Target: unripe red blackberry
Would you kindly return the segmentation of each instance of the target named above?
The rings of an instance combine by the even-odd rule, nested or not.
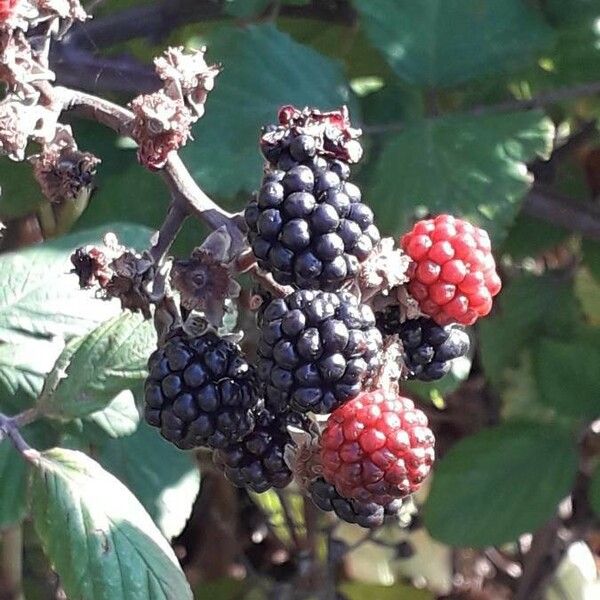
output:
[[[328,117],[317,111],[298,112],[293,119],[284,118],[284,124],[267,130],[261,141],[261,147],[268,162],[260,190],[245,212],[251,246],[261,268],[271,272],[277,282],[307,289],[338,290],[343,283],[356,275],[360,263],[366,259],[380,239],[371,209],[361,202],[361,193],[357,186],[349,182],[351,156],[347,149],[347,144],[359,144],[356,140],[344,137],[348,124],[341,118]],[[333,119],[334,126],[326,119]]]
[[[488,314],[492,307],[492,298],[501,290],[501,282],[496,270],[489,237],[485,231],[451,215],[440,215],[435,218],[419,221],[401,240],[402,249],[413,259],[411,280],[408,285],[409,292],[418,302],[421,310],[442,326],[454,322],[470,326],[480,317]]]
[[[293,443],[288,430],[289,426],[307,430],[310,425],[308,421],[304,416],[291,412],[275,414],[266,409],[257,411],[255,429],[240,442],[231,444],[224,448],[215,452],[214,459],[217,464],[222,467],[227,478],[235,485],[239,487],[246,487],[258,493],[264,492],[272,487],[277,488],[282,488],[288,485],[292,479],[292,473],[285,461],[284,456],[286,445]]]
[[[180,331],[171,337],[153,353],[149,360],[149,374],[145,386],[145,419],[150,425],[159,428],[163,437],[183,449],[203,446],[221,448],[248,435],[254,426],[253,410],[259,402],[257,382],[254,369],[245,359],[238,346],[210,332],[191,339]]]
[[[344,498],[338,493],[333,485],[328,483],[323,478],[318,478],[310,483],[308,491],[313,501],[321,510],[332,511],[343,521],[366,528],[375,528],[383,525],[386,520],[398,515],[403,503],[401,499],[394,500],[385,506],[375,503],[362,503],[355,500]]]
[[[426,415],[409,399],[379,390],[372,392],[365,392],[335,410],[329,418],[321,438],[320,457],[324,479],[334,486],[343,498],[356,500],[362,503],[374,503],[384,505],[417,491],[430,470],[434,460],[434,436],[429,428]]]
[[[465,331],[453,325],[443,327],[435,323],[432,319],[425,317],[410,319],[400,323],[397,307],[391,307],[384,312],[377,315],[377,325],[384,335],[398,335],[403,347],[403,352],[402,356],[406,370],[405,375],[407,379],[417,379],[423,381],[431,381],[440,379],[450,371],[451,361],[464,355],[468,352],[470,343],[469,338]]]
[[[370,307],[360,304],[355,296],[347,292],[334,293],[318,291],[300,290],[282,299],[272,300],[263,311],[259,323],[260,329],[258,374],[265,387],[268,401],[280,410],[292,409],[301,412],[329,413],[342,403],[358,395],[378,368],[382,339]]]

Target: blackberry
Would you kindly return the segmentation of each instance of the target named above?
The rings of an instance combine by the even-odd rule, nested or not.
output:
[[[266,130],[261,141],[261,147],[268,164],[260,189],[245,211],[245,219],[249,229],[249,240],[260,267],[270,272],[279,283],[306,289],[336,290],[357,274],[359,265],[367,258],[380,239],[371,209],[361,202],[361,193],[357,186],[348,181],[350,174],[349,157],[342,142],[328,140],[329,130],[313,129],[314,135],[306,133],[302,127],[288,125]],[[335,127],[329,129],[336,132]]]
[[[232,444],[215,452],[214,461],[224,469],[225,476],[235,485],[239,487],[246,487],[258,493],[266,491],[272,487],[277,488],[282,488],[288,485],[292,479],[292,473],[284,459],[285,446],[293,441],[286,427],[293,426],[305,429],[309,427],[308,419],[302,415],[290,412],[276,414],[266,409],[260,409],[256,416],[256,422],[254,430],[245,438],[241,442]]]
[[[258,375],[264,384],[268,401],[280,410],[291,408],[300,412],[328,413],[344,402],[358,395],[379,366],[379,353],[382,342],[381,334],[375,326],[375,318],[370,307],[360,304],[352,294],[343,291],[336,293],[300,289],[283,299],[272,300],[266,307],[260,319]]]
[[[320,478],[311,482],[308,489],[310,495],[316,506],[325,511],[333,511],[341,520],[367,528],[375,528],[381,526],[387,518],[397,515],[401,508],[403,503],[401,499],[397,499],[384,506],[376,503],[362,503],[355,500],[343,498],[336,490],[334,486]]]
[[[452,325],[441,326],[431,319],[426,317],[408,320],[402,323],[399,322],[397,309],[393,309],[378,316],[377,323],[384,334],[398,334],[403,346],[403,358],[408,371],[407,379],[418,379],[422,381],[431,381],[440,379],[449,372],[451,365],[451,360],[463,356],[468,352],[470,344],[468,336],[464,330]]]
[[[145,384],[145,419],[150,425],[159,428],[163,437],[183,449],[204,446],[220,448],[249,434],[254,425],[253,410],[258,405],[258,387],[254,368],[245,359],[238,346],[211,332],[190,339],[182,331],[178,331],[153,353],[149,360],[149,375]]]

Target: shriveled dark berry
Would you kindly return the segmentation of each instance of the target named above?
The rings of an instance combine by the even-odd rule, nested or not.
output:
[[[211,331],[195,338],[190,338],[180,331],[171,337],[153,353],[149,360],[149,375],[145,384],[145,418],[150,425],[159,428],[163,437],[183,449],[205,446],[213,448],[221,448],[248,435],[254,426],[253,413],[259,402],[258,384],[254,368],[248,363],[236,345],[221,338]]]

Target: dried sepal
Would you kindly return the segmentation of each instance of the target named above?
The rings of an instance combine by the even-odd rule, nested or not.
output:
[[[190,311],[202,311],[214,326],[218,326],[224,316],[225,302],[228,298],[234,298],[239,295],[241,288],[238,282],[234,279],[235,269],[234,259],[231,255],[231,237],[224,226],[210,234],[202,245],[194,250],[189,259],[175,261],[171,271],[171,285],[180,293],[180,301],[183,307]]]
[[[186,144],[191,135],[190,131],[193,119],[190,111],[181,101],[175,100],[168,96],[163,89],[151,94],[138,96],[130,104],[134,117],[132,136],[138,144],[138,158],[140,163],[152,170],[163,168],[170,152],[177,150]]]
[[[295,482],[299,487],[303,491],[307,490],[311,481],[318,477],[322,476],[322,467],[320,461],[320,441],[321,429],[318,423],[312,418],[308,429],[300,429],[290,426],[287,428],[293,443],[287,445],[284,451],[284,459],[293,474]]]
[[[30,0],[0,0],[0,29],[7,31],[11,31],[15,29],[19,29],[25,31],[28,29],[30,22],[38,16],[38,11],[34,3]]]
[[[279,124],[267,127],[261,138],[260,143],[264,153],[268,155],[268,149],[284,145],[287,138],[304,134],[310,136],[314,139],[318,155],[328,157],[340,159],[350,163],[355,163],[359,161],[362,155],[362,148],[358,140],[361,134],[361,130],[351,126],[348,110],[346,106],[334,111],[322,112],[316,109],[307,107],[301,110],[287,104],[280,109],[278,115]]]
[[[363,303],[378,294],[387,294],[393,289],[409,281],[407,273],[411,262],[410,258],[401,250],[395,247],[394,238],[384,238],[376,246],[367,260],[361,264],[357,279]]]
[[[120,245],[115,235],[111,233],[106,235],[103,246],[88,246],[77,249],[71,257],[71,261],[74,266],[73,272],[79,276],[80,287],[92,287],[97,284],[105,299],[118,298],[123,309],[128,309],[134,312],[141,312],[145,318],[151,318],[150,304],[151,300],[148,288],[154,278],[155,271],[153,259],[145,253],[139,254]]]
[[[209,92],[214,88],[214,81],[220,70],[219,65],[208,65],[204,57],[206,50],[205,46],[197,50],[185,51],[183,47],[170,47],[159,57],[154,60],[156,71],[159,76],[164,82],[164,92],[173,99],[185,102],[196,120],[202,117],[204,113],[204,105]]]
[[[88,17],[79,0],[37,0],[36,4],[40,13],[40,19],[56,17],[70,21],[85,21]]]
[[[79,151],[69,127],[59,127],[54,139],[50,143],[44,144],[40,153],[30,157],[35,177],[40,186],[45,197],[51,202],[57,203],[77,199],[82,192],[89,192],[93,184],[93,179],[100,160],[90,153]]]

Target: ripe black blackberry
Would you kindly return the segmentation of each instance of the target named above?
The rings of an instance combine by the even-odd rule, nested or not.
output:
[[[381,526],[386,519],[397,515],[402,507],[403,502],[400,498],[384,506],[374,503],[362,503],[344,498],[337,492],[334,486],[328,483],[323,478],[318,478],[310,483],[308,491],[315,505],[325,511],[333,511],[341,519],[349,523],[356,524],[365,528],[375,528]]]
[[[249,240],[260,267],[271,272],[278,283],[309,289],[338,290],[343,283],[356,275],[360,263],[366,259],[380,239],[371,209],[361,202],[361,193],[357,186],[349,182],[350,168],[348,161],[358,153],[348,152],[347,145],[359,143],[343,133],[348,125],[345,121],[331,125],[325,120],[314,126],[315,111],[308,113],[277,127],[266,130],[261,141],[261,148],[268,162],[259,193],[246,208],[245,217],[249,230]]]
[[[382,333],[388,335],[397,334],[402,342],[404,363],[408,370],[407,378],[428,381],[438,380],[449,372],[452,360],[465,355],[469,349],[469,338],[465,331],[453,325],[441,326],[435,323],[432,319],[425,317],[407,320],[400,324],[398,308],[393,306],[390,310],[378,314],[377,324]]]
[[[329,413],[342,403],[358,395],[379,366],[379,354],[382,342],[381,334],[375,326],[375,318],[370,307],[360,304],[354,295],[344,291],[336,293],[301,289],[282,299],[274,299],[266,306],[259,321],[260,328],[258,374],[265,386],[266,398],[279,410],[293,409],[302,412]]]
[[[255,370],[245,359],[238,346],[211,332],[190,339],[183,331],[178,331],[153,353],[149,360],[149,375],[145,384],[145,419],[150,425],[159,428],[163,437],[183,449],[203,446],[221,448],[248,435],[254,426],[253,410],[258,404],[258,388]]]
[[[272,487],[277,488],[282,488],[288,485],[292,479],[292,473],[284,459],[285,446],[293,442],[287,428],[291,426],[307,430],[310,425],[307,418],[291,411],[277,414],[263,407],[256,415],[256,421],[254,429],[248,436],[238,443],[231,444],[226,447],[215,452],[213,461],[224,469],[225,476],[235,485],[239,487],[246,487],[258,493],[266,491]]]

